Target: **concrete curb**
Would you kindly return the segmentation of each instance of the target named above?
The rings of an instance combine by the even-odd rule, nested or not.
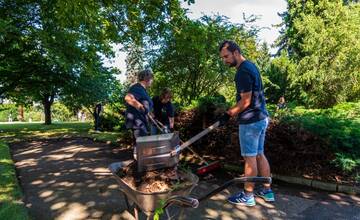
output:
[[[301,185],[323,190],[334,192],[337,192],[351,194],[360,194],[360,187],[356,186],[346,185],[336,183],[332,183],[306,178],[300,177],[296,177],[280,175],[272,173],[272,177],[273,179],[278,180],[289,183]],[[238,165],[228,164],[224,164],[223,167],[225,170],[243,172],[243,168],[242,167]]]

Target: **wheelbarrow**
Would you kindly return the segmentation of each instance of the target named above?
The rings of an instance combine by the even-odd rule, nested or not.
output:
[[[199,203],[213,196],[234,184],[249,182],[258,183],[271,183],[271,177],[245,177],[235,178],[226,182],[219,187],[198,198],[194,198],[189,196],[191,192],[195,187],[199,181],[198,177],[190,172],[182,172],[182,176],[192,184],[181,187],[176,190],[172,191],[148,193],[142,192],[132,188],[117,175],[118,172],[125,169],[135,161],[131,160],[119,162],[113,163],[108,167],[115,177],[125,197],[125,200],[129,213],[133,213],[133,217],[137,220],[139,219],[139,211],[142,211],[146,215],[148,220],[153,219],[156,210],[165,210],[167,219],[179,219],[183,213],[182,209],[187,208],[198,208]],[[181,208],[176,217],[169,212],[169,207],[173,205],[179,206]],[[130,209],[133,208],[133,211]]]

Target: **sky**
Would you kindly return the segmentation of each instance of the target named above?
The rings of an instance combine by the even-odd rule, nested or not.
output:
[[[205,14],[206,15],[220,14],[228,17],[231,22],[238,23],[243,23],[243,12],[246,16],[255,15],[260,17],[255,23],[258,27],[264,27],[267,29],[262,29],[259,35],[259,40],[264,41],[271,45],[279,35],[278,29],[272,26],[273,25],[281,23],[281,19],[277,13],[286,11],[287,4],[285,0],[195,0],[195,3],[189,6],[187,3],[182,3],[182,7],[189,9],[188,16],[192,19],[196,19]],[[125,78],[126,66],[125,61],[126,53],[122,52],[119,52],[119,46],[114,46],[114,50],[116,51],[116,57],[111,61],[107,61],[105,66],[111,66],[119,68],[123,74],[119,78],[122,82]],[[270,52],[275,52],[275,48]]]
[[[224,15],[228,17],[231,22],[236,23],[243,23],[243,12],[247,17],[253,14],[260,17],[255,24],[260,27],[266,27],[269,29],[263,29],[260,33],[260,40],[264,41],[270,44],[272,44],[278,35],[278,29],[272,26],[272,25],[281,23],[281,19],[277,13],[286,11],[287,4],[285,0],[195,0],[195,4],[188,6],[187,3],[183,3],[182,6],[189,9],[188,16],[193,19],[196,19],[200,17],[204,14],[208,15],[217,14]]]

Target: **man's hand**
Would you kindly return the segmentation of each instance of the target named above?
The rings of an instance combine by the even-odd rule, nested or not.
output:
[[[223,126],[230,120],[231,116],[226,112],[221,116],[220,115],[219,122],[220,122],[219,126]]]
[[[138,111],[143,113],[146,114],[148,113],[147,109],[144,107],[145,106],[140,103],[137,108]]]
[[[170,133],[171,133],[171,129],[166,126],[163,127],[164,133],[167,133],[165,134]]]

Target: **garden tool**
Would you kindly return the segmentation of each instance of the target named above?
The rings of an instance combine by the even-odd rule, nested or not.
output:
[[[221,167],[221,165],[219,161],[216,161],[209,163],[202,157],[198,154],[189,146],[190,144],[188,146],[184,147],[183,148],[183,149],[187,148],[188,149],[205,164],[205,165],[199,168],[198,168],[196,173],[199,175],[204,175],[212,171]],[[155,119],[150,115],[149,114],[149,118],[152,122],[159,130],[162,134],[170,133],[170,130],[164,125],[159,121]],[[183,145],[184,143],[184,142],[180,140],[180,144]]]

